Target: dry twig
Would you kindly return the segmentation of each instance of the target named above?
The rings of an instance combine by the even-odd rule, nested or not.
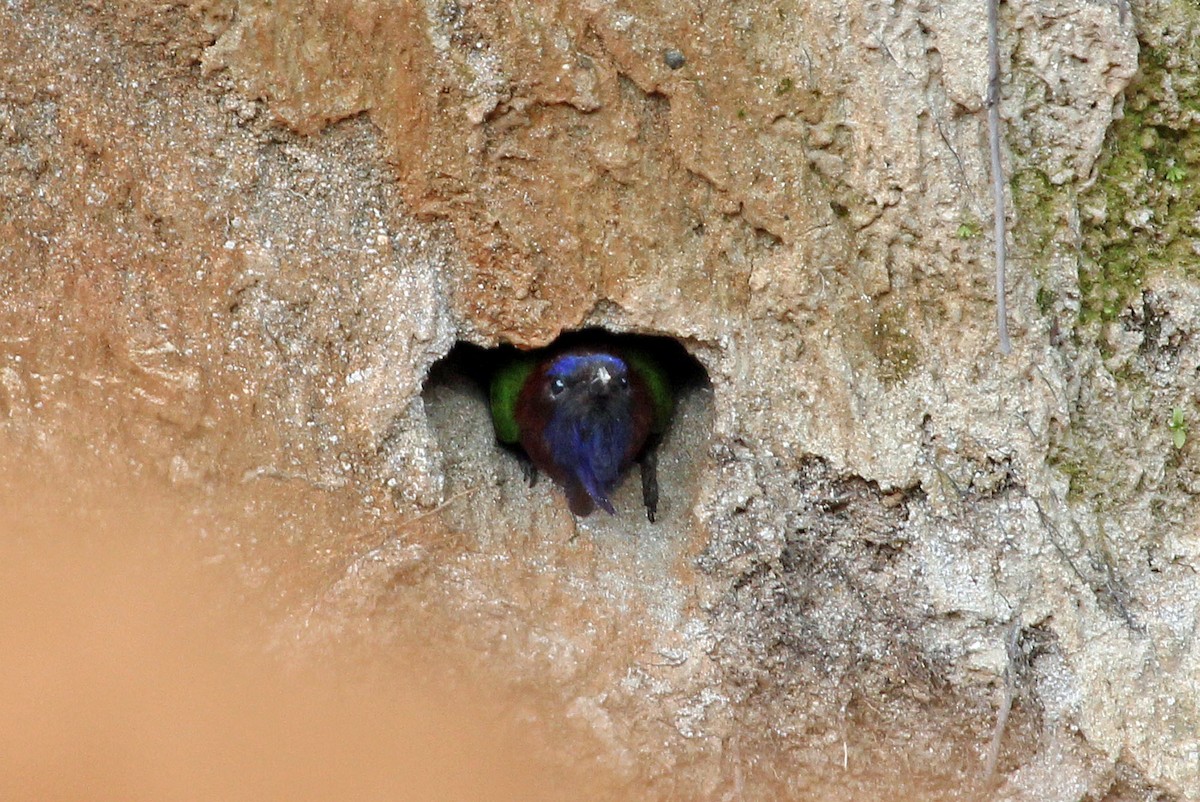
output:
[[[994,210],[995,269],[997,321],[1001,352],[1006,355],[1012,351],[1008,333],[1005,291],[1006,283],[1006,239],[1004,181],[1000,147],[1001,142],[1000,121],[1000,72],[998,38],[998,10],[999,0],[988,0],[988,41],[989,75],[987,97],[988,119]]]

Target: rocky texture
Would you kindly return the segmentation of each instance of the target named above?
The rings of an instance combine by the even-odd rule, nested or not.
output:
[[[850,798],[904,779],[925,796],[965,796],[986,783],[983,766],[995,734],[1003,799],[1199,799],[1195,447],[1186,430],[1195,412],[1195,185],[1196,11],[1182,2],[1134,7],[1068,0],[1003,6],[1005,101],[1014,215],[1013,357],[1000,359],[993,342],[984,121],[984,20],[978,4],[330,2],[129,3],[11,3],[5,8],[0,227],[0,398],[8,437],[43,455],[75,437],[213,494],[297,483],[345,513],[281,527],[278,544],[241,544],[233,527],[218,540],[252,581],[275,589],[282,631],[306,644],[407,643],[436,609],[464,640],[596,740],[594,757],[655,794],[713,798]],[[662,522],[643,522],[632,483],[617,498],[621,516],[574,521],[550,486],[523,487],[517,465],[493,446],[479,389],[449,365],[430,372],[456,341],[537,345],[582,325],[676,336],[706,366],[710,384],[689,388],[664,453]]]

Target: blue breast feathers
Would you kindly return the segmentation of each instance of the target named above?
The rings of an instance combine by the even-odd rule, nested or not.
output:
[[[633,437],[632,425],[628,409],[620,410],[592,410],[577,418],[560,409],[552,416],[545,435],[547,444],[557,463],[565,470],[574,475],[591,498],[598,506],[611,514],[615,512],[609,497],[620,479]]]

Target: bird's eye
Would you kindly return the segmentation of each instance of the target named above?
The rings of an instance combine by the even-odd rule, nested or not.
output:
[[[556,396],[562,392],[566,388],[565,382],[561,379],[554,379],[550,386],[551,394]]]
[[[621,376],[619,379],[619,384],[622,388],[628,386],[628,378],[625,376]]]

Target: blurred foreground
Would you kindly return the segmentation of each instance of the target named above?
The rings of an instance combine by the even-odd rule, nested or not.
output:
[[[182,533],[194,525],[190,512],[164,488],[106,475],[94,486],[76,476],[30,476],[27,466],[9,467],[0,478],[0,724],[0,800],[223,800],[386,799],[391,800],[554,799],[602,796],[542,757],[518,725],[513,707],[463,677],[462,667],[389,660],[387,666],[340,658],[268,654],[265,607],[222,562],[204,558]]]

